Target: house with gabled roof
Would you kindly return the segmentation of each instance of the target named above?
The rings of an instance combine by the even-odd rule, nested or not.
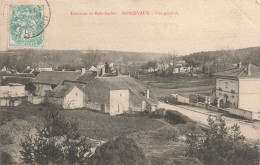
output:
[[[42,96],[44,97],[46,93],[46,91],[51,91],[56,87],[61,84],[66,80],[70,80],[71,81],[75,80],[81,76],[81,72],[67,71],[43,71],[39,73],[33,81],[34,86],[35,84],[36,89],[35,94],[38,96]]]
[[[55,105],[60,107],[64,109],[73,109],[80,108],[84,107],[84,93],[80,87],[80,85],[70,84],[66,84],[64,85],[60,85],[56,87],[53,91],[48,91],[46,94],[47,98],[47,102]]]
[[[133,78],[129,76],[114,76],[110,77],[97,77],[89,81],[81,82],[77,82],[83,84],[82,88],[85,94],[85,107],[92,109],[98,110],[107,113],[111,115],[115,115],[123,113],[127,111],[140,111],[144,110],[155,111],[158,106],[158,101],[155,95],[150,87],[145,85]]]
[[[36,68],[40,71],[51,71],[54,69],[51,67],[52,66],[45,62],[41,62],[38,64],[38,68]]]
[[[241,62],[237,66],[214,74],[216,78],[216,96],[219,102],[219,106],[222,108],[228,108],[229,113],[244,117],[248,119],[260,119],[260,67],[250,64],[243,66]]]

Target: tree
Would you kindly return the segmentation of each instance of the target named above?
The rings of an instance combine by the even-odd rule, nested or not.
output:
[[[64,117],[60,114],[59,110],[51,110],[49,114],[45,117],[46,121],[43,129],[38,129],[36,136],[28,135],[26,136],[25,140],[21,141],[20,146],[23,148],[20,152],[22,156],[22,160],[27,163],[48,164],[62,164],[67,163],[72,164],[85,162],[87,157],[90,155],[90,146],[85,138],[81,138],[78,129],[78,123],[74,120],[66,121]]]
[[[105,73],[111,73],[111,69],[107,61],[106,60],[105,67]]]
[[[209,116],[208,121],[209,128],[205,136],[201,136],[193,133],[192,134],[188,134],[186,142],[188,145],[187,155],[193,157],[197,158],[205,164],[210,165],[231,165],[242,164],[246,165],[249,164],[254,165],[258,165],[259,161],[259,155],[257,146],[252,147],[244,142],[245,138],[241,133],[240,128],[236,123],[231,127],[227,127],[224,119],[218,116],[215,120]]]

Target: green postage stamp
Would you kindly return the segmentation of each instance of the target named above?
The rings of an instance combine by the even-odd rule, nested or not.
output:
[[[10,5],[9,12],[10,12],[9,19],[9,47],[26,48],[39,48],[44,47],[44,5]]]

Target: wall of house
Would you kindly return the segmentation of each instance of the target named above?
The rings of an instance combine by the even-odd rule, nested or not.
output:
[[[104,113],[109,113],[110,105],[110,92],[109,88],[98,82],[89,82],[89,83],[85,85],[84,94],[85,92],[84,106],[91,109],[106,112]]]
[[[80,108],[84,107],[84,103],[83,102],[84,98],[84,94],[83,93],[79,88],[75,87],[64,97],[63,106],[63,108],[66,109],[73,109]]]
[[[129,108],[130,109],[133,111],[142,111],[142,102],[145,100],[141,98],[136,96],[131,90],[129,93],[130,96],[128,97],[130,97]]]
[[[216,78],[216,97],[219,98],[220,101],[222,99],[225,104],[227,100],[228,101],[235,107],[238,107],[238,81],[236,80],[226,79],[220,78]]]
[[[0,86],[0,98],[11,97],[22,97],[26,96],[25,86],[23,85],[17,85],[13,86],[7,85],[9,86]]]
[[[46,91],[52,91],[51,85],[45,84],[34,84],[36,88],[35,93],[37,96],[45,96],[46,95]]]
[[[123,113],[124,111],[128,111],[129,109],[129,90],[111,90],[110,93],[110,115],[115,115]]]
[[[39,68],[39,71],[52,71],[54,69],[50,68]]]
[[[46,100],[44,96],[28,96],[28,101],[33,104],[40,104],[45,102]]]
[[[61,98],[49,97],[47,97],[47,102],[51,104],[53,104],[59,107],[63,108],[63,100],[65,99]]]
[[[260,78],[240,78],[239,81],[239,108],[242,109],[254,112],[259,112],[260,110]]]
[[[5,98],[0,98],[0,106],[16,106],[21,105],[22,101],[21,97],[20,99],[18,98],[14,100],[15,99]]]

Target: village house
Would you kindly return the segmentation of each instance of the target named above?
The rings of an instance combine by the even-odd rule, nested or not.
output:
[[[84,107],[84,101],[85,95],[83,91],[78,87],[81,85],[70,84],[66,84],[64,85],[60,85],[56,87],[53,91],[47,91],[46,95],[47,97],[47,102],[60,107],[64,109],[73,109],[80,108]]]
[[[38,68],[37,68],[40,72],[43,71],[52,71],[53,69],[48,63],[44,62],[40,62],[38,65]]]
[[[127,111],[139,111],[144,110],[155,111],[158,106],[158,101],[150,87],[143,84],[139,82],[133,78],[129,76],[114,76],[112,77],[97,77],[91,81],[85,82],[83,88],[85,95],[85,107],[92,109],[99,110],[103,112],[108,113],[111,115],[115,115],[123,113]]]
[[[52,104],[58,105],[65,109],[72,109],[85,107],[91,109],[100,111],[106,113],[110,114],[111,116],[121,114],[125,112],[132,111],[142,111],[146,110],[151,111],[155,111],[158,106],[158,101],[150,87],[143,84],[139,82],[133,78],[129,76],[123,76],[101,77],[95,76],[97,77],[90,76],[85,74],[85,76],[82,76],[75,81],[67,81],[57,87],[52,91],[46,92],[47,101]],[[86,78],[91,77],[93,78]]]
[[[213,74],[216,78],[216,96],[218,99],[219,104],[218,105],[222,108],[228,108],[229,113],[247,118],[248,119],[260,119],[260,67],[250,64],[246,66],[242,66],[242,63],[238,63],[237,67]]]
[[[66,71],[43,71],[39,73],[33,81],[34,86],[36,87],[34,94],[34,96],[30,97],[29,100],[31,102],[34,104],[39,104],[45,101],[46,91],[51,91],[56,87],[61,84],[66,80],[71,80],[69,81],[75,80],[81,76],[85,72]]]
[[[16,83],[10,83],[3,85],[1,83],[0,90],[0,106],[17,106],[21,104],[23,99],[27,97],[26,96],[25,85],[20,84]]]

